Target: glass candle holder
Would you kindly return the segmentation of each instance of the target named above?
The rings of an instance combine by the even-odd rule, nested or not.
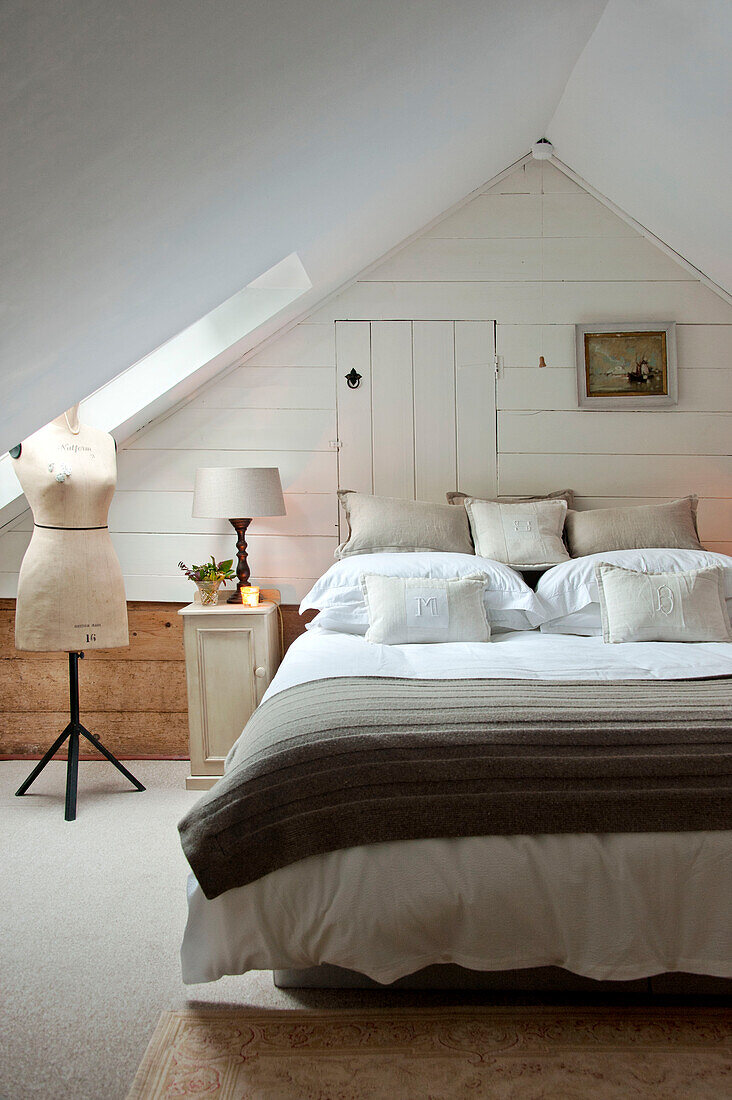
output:
[[[241,587],[242,604],[245,606],[257,606],[260,601],[260,588],[256,586]]]

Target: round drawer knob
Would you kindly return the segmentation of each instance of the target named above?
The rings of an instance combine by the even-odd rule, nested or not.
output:
[[[266,674],[266,669],[262,666],[257,666],[254,671],[256,677],[260,678],[264,678]]]

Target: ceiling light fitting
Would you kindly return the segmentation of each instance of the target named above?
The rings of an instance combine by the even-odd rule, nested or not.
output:
[[[532,145],[531,150],[532,157],[537,160],[547,160],[552,157],[554,150],[553,144],[544,137]]]

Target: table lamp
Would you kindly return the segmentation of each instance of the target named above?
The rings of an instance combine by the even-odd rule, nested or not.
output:
[[[192,516],[198,518],[227,518],[237,532],[237,589],[228,599],[228,603],[243,603],[241,589],[247,586],[250,578],[245,535],[252,518],[286,515],[279,472],[278,468],[197,468],[195,477]]]

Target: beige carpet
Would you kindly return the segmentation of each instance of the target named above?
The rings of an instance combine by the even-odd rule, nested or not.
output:
[[[489,1008],[481,1010],[423,1009],[349,1012],[269,1013],[214,1009],[163,1013],[127,1100],[154,1100],[203,1096],[216,1100],[356,1100],[360,1098],[426,1098],[444,1100],[473,1096],[493,1098],[626,1100],[630,1098],[704,1100],[732,1095],[732,1020],[725,1010],[684,1011],[647,1009]]]
[[[187,762],[135,762],[130,768],[149,789],[136,793],[107,763],[81,763],[77,821],[63,821],[64,763],[52,763],[22,799],[13,793],[33,767],[32,762],[0,762],[0,865],[3,889],[0,910],[0,1100],[123,1100],[162,1011],[192,1004],[219,1003],[260,1008],[376,1004],[368,994],[290,993],[275,989],[270,972],[260,972],[203,986],[185,987],[180,980],[179,949],[186,917],[185,885],[188,866],[179,844],[176,823],[198,794],[184,790]]]
[[[3,894],[0,910],[0,1099],[5,1100],[123,1100],[162,1012],[218,1005],[250,1009],[350,1009],[485,1003],[485,994],[413,993],[390,991],[278,991],[267,971],[187,989],[181,982],[178,952],[186,917],[185,888],[187,865],[179,845],[176,823],[198,795],[185,789],[186,762],[136,762],[132,769],[149,789],[135,793],[107,763],[81,763],[77,822],[63,820],[64,764],[51,764],[26,797],[16,799],[13,793],[33,766],[28,762],[0,762],[0,842]]]

